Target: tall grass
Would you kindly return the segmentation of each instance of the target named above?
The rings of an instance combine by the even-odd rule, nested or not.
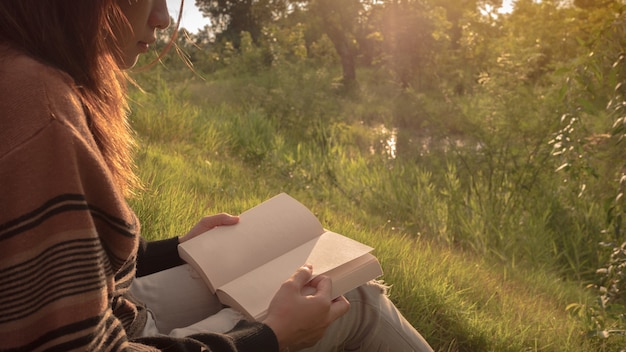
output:
[[[569,304],[588,304],[591,298],[582,281],[569,281],[565,271],[582,273],[592,267],[587,231],[593,227],[597,211],[592,205],[585,206],[588,222],[577,222],[567,216],[579,216],[580,209],[570,213],[561,200],[546,192],[553,179],[545,178],[544,188],[524,194],[531,200],[510,204],[511,192],[518,191],[515,182],[503,176],[495,188],[484,173],[467,174],[459,170],[459,158],[436,155],[417,164],[414,157],[392,159],[378,152],[381,135],[353,114],[363,112],[356,101],[333,88],[332,76],[320,74],[314,86],[317,92],[304,103],[298,100],[298,92],[273,89],[277,81],[297,79],[284,75],[280,77],[256,76],[246,82],[236,79],[178,85],[158,80],[147,94],[134,92],[132,122],[138,132],[140,144],[136,160],[147,189],[131,203],[141,220],[144,237],[154,239],[183,234],[203,215],[225,211],[236,214],[282,191],[290,193],[312,209],[326,226],[375,247],[385,272],[384,279],[392,285],[391,296],[413,325],[417,327],[438,351],[613,351],[619,342],[585,338],[585,323],[565,311]],[[208,91],[219,91],[220,82],[229,90],[240,92],[238,97],[206,104],[201,97],[206,84]],[[307,105],[319,104],[307,119]],[[264,96],[246,97],[247,92],[264,92]],[[392,110],[382,104],[378,111],[383,115]],[[295,81],[287,81],[287,87],[296,87]],[[304,86],[301,94],[308,94],[310,87]]]

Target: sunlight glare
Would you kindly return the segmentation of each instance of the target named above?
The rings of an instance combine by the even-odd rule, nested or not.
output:
[[[513,10],[513,4],[515,0],[504,0],[502,5],[498,10],[497,12],[500,13],[505,14],[511,13]]]
[[[496,16],[500,14],[509,14],[513,11],[513,7],[515,0],[503,0],[501,7],[495,9],[495,7],[489,4],[484,4],[480,9],[480,13],[481,11],[482,15],[488,16]]]

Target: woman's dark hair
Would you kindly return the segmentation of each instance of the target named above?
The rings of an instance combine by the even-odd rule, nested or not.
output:
[[[82,100],[92,133],[118,187],[128,196],[139,183],[134,171],[132,159],[133,137],[127,121],[126,88],[127,77],[118,64],[121,55],[116,43],[115,33],[120,33],[128,24],[118,5],[116,0],[1,0],[0,5],[0,41],[26,53],[34,58],[69,74],[75,80],[75,90]]]

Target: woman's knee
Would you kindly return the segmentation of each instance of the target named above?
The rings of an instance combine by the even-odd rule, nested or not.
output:
[[[374,306],[378,306],[379,301],[382,299],[387,299],[388,292],[389,286],[378,280],[372,280],[352,290],[345,294],[345,296],[349,302],[354,303],[364,303],[369,304]]]

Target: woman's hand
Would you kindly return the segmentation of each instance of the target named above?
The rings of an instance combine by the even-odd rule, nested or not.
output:
[[[239,222],[239,217],[224,213],[214,215],[206,216],[201,219],[185,236],[180,237],[179,242],[182,243],[205,232],[218,226],[229,225],[235,224]]]
[[[330,324],[349,310],[349,302],[342,296],[332,301],[331,295],[332,281],[327,277],[319,276],[309,282],[312,276],[312,268],[309,264],[297,269],[295,274],[283,284],[272,300],[268,310],[268,316],[263,322],[273,330],[278,340],[280,351],[287,348],[295,350],[311,346],[321,339],[326,329]]]

